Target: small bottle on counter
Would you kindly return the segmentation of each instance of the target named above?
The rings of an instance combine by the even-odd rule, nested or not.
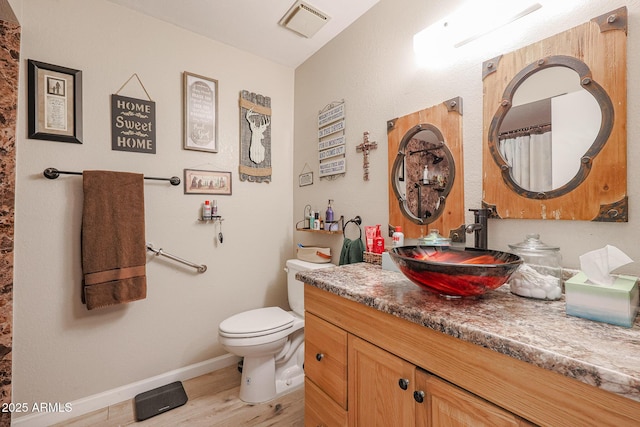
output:
[[[381,225],[377,224],[379,225],[376,225],[376,235],[374,238],[373,251],[371,252],[378,254],[382,254],[384,251],[384,245],[385,247],[384,239],[381,235]]]
[[[316,230],[320,230],[320,221],[319,212],[315,212],[314,222],[314,226],[313,229]]]
[[[211,220],[212,211],[211,208],[210,202],[206,199],[202,208],[202,218],[204,221]]]
[[[399,247],[404,245],[404,235],[402,231],[402,227],[400,226],[396,226],[394,232],[392,236],[393,242],[393,246],[395,247]]]

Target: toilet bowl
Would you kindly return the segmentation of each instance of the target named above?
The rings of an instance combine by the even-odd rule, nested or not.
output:
[[[218,329],[218,341],[229,352],[244,358],[242,372],[240,391],[240,399],[248,403],[261,403],[299,387],[304,383],[304,285],[294,277],[297,272],[321,268],[334,267],[334,264],[315,264],[295,259],[287,261],[285,270],[288,274],[288,298],[292,311],[286,311],[278,307],[259,308],[236,314],[222,321]]]

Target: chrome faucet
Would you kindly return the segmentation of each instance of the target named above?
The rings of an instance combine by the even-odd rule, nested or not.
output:
[[[467,234],[474,233],[474,247],[478,249],[488,249],[488,218],[490,210],[486,208],[482,208],[480,209],[470,209],[468,210],[474,212],[474,224],[470,224],[466,226],[465,230]]]

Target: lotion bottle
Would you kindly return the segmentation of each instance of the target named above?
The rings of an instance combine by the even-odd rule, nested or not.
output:
[[[392,236],[393,242],[393,246],[395,247],[399,247],[404,245],[404,235],[402,231],[402,227],[400,226],[396,226],[394,232]]]
[[[330,198],[328,202],[328,207],[326,211],[325,222],[328,223],[333,222],[333,219],[334,213],[331,205],[332,201]]]
[[[310,211],[309,224],[309,228],[312,230],[316,229],[315,228],[314,226],[315,214],[313,210]]]
[[[381,235],[381,228],[380,230],[381,225],[377,224],[379,225],[376,225],[376,237],[374,238],[373,253],[380,254],[384,253],[384,245],[385,247],[384,239]]]
[[[211,206],[209,201],[207,199],[204,203],[202,210],[202,218],[204,221],[211,220]]]

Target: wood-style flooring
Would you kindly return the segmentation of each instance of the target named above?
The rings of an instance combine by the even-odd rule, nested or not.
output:
[[[296,390],[266,403],[253,405],[242,402],[238,397],[239,393],[240,375],[235,365],[226,368],[182,382],[189,400],[185,405],[162,414],[140,422],[135,422],[135,409],[133,399],[57,424],[56,427],[106,427],[135,425],[136,426],[148,426],[231,427],[304,426],[304,386]]]

